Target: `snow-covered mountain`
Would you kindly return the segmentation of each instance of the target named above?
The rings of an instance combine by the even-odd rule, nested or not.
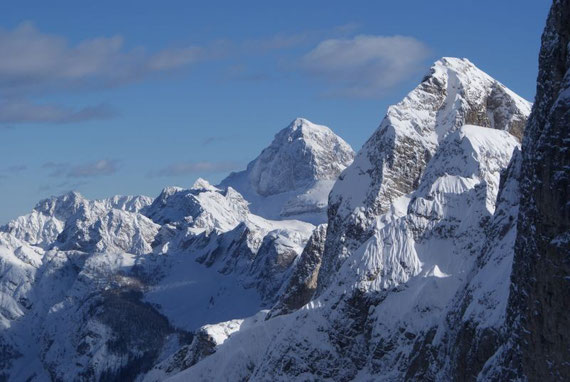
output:
[[[41,201],[32,212],[0,228],[0,380],[278,381],[293,380],[375,381],[428,380],[565,380],[569,377],[570,337],[568,329],[570,229],[568,195],[570,174],[569,115],[570,61],[570,0],[555,0],[543,36],[537,97],[533,107],[466,59],[446,58],[436,61],[421,83],[399,103],[390,107],[383,121],[355,157],[349,146],[327,128],[299,118],[275,136],[274,141],[242,172],[232,174],[216,187],[199,178],[191,188],[168,187],[155,199],[139,196],[90,201],[75,192]]]
[[[466,59],[444,58],[434,64],[419,86],[411,92],[399,103],[390,107],[385,118],[357,155],[353,164],[341,174],[331,193],[329,201],[329,222],[326,247],[327,257],[323,264],[323,270],[320,275],[320,289],[328,284],[328,277],[336,271],[347,254],[356,249],[372,235],[371,227],[378,216],[386,212],[397,199],[416,190],[427,166],[447,136],[461,127],[468,124],[508,131],[518,138],[530,111],[530,104],[479,69]]]
[[[280,300],[265,318],[231,334],[223,343],[217,344],[215,352],[181,373],[173,376],[173,380],[240,380],[312,380],[317,379],[348,380],[426,380],[467,379],[483,366],[474,360],[464,372],[448,360],[472,355],[457,353],[457,335],[451,331],[467,323],[479,329],[498,330],[504,324],[515,235],[510,231],[517,208],[512,205],[515,184],[499,182],[520,147],[517,131],[524,125],[531,105],[464,59],[445,58],[436,62],[421,84],[400,103],[389,108],[386,118],[357,155],[354,162],[340,176],[329,197],[328,228],[321,227],[299,260],[299,266]],[[458,314],[463,312],[451,328],[448,322]],[[466,294],[478,301],[469,305]],[[302,298],[303,308],[291,295]],[[511,172],[518,171],[513,163]]]
[[[531,106],[465,60],[446,58],[437,62],[422,83],[399,104],[389,109],[388,116],[352,162],[353,150],[327,128],[299,119],[277,134],[271,145],[241,173],[232,174],[217,187],[200,178],[190,189],[168,187],[154,200],[143,197],[126,197],[90,202],[75,192],[40,202],[32,212],[3,227],[6,276],[2,282],[4,301],[2,315],[6,333],[2,338],[10,377],[27,378],[33,374],[56,379],[71,375],[87,379],[132,378],[157,365],[145,378],[156,381],[180,372],[181,379],[289,378],[310,373],[316,356],[331,378],[353,378],[359,374],[408,367],[413,347],[409,338],[402,342],[402,326],[418,341],[439,326],[442,312],[450,311],[454,296],[470,281],[468,275],[475,267],[495,210],[500,176],[520,142],[511,133],[523,124]],[[391,356],[371,364],[361,358],[384,341],[397,344],[405,355],[398,364]],[[383,326],[370,328],[368,341],[363,342],[349,333],[360,333],[368,320],[378,320]],[[304,221],[322,222],[328,191],[332,188],[327,224],[316,227]],[[298,362],[282,365],[294,351]],[[290,214],[302,220],[284,220]],[[241,357],[234,356],[236,342]],[[328,338],[312,338],[316,332]]]
[[[91,380],[134,378],[192,339],[192,332],[202,325],[251,315],[274,304],[281,288],[285,285],[314,227],[310,223],[294,220],[271,221],[251,213],[244,198],[230,187],[221,190],[200,179],[189,189],[167,187],[155,200],[145,197],[118,197],[90,202],[76,192],[41,201],[30,214],[21,217],[0,228],[0,323],[3,329],[0,338],[3,377],[10,379],[65,380],[69,378]]]
[[[436,62],[429,75],[400,103],[390,108],[384,121],[337,181],[329,197],[328,227],[320,226],[298,262],[300,266],[276,306],[262,320],[255,315],[214,345],[211,353],[171,376],[170,380],[355,380],[370,381],[433,380],[567,380],[570,376],[570,337],[568,328],[570,231],[568,195],[570,174],[569,114],[570,58],[570,0],[555,0],[543,35],[536,100],[521,147],[520,140],[531,105],[464,60],[446,58]],[[308,290],[317,292],[301,309],[284,309],[291,300],[291,292],[301,296]],[[207,330],[217,332],[230,323],[222,323]]]
[[[246,170],[231,174],[221,182],[220,187],[231,186],[240,192],[250,203],[251,211],[261,216],[272,219],[294,218],[317,224],[326,222],[326,212],[328,195],[339,174],[352,163],[354,152],[350,146],[327,127],[315,124],[303,118],[297,118],[287,127],[276,134],[273,141],[256,159],[249,163]]]

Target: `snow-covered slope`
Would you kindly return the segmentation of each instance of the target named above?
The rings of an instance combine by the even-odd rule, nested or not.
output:
[[[243,197],[230,187],[224,190],[213,187],[203,180],[197,180],[203,187],[193,187],[189,190],[167,188],[145,212],[157,222],[169,221],[160,228],[154,243],[155,253],[169,256],[157,259],[153,267],[166,274],[146,295],[147,300],[161,305],[162,309],[177,326],[193,330],[204,324],[250,315],[265,306],[270,306],[277,298],[276,293],[286,281],[296,259],[301,252],[314,227],[308,223],[292,220],[271,221],[250,213]],[[193,295],[192,299],[188,300],[188,295]]]
[[[3,377],[22,381],[35,375],[38,380],[61,379],[132,379],[192,340],[192,331],[205,324],[248,316],[276,302],[278,292],[286,282],[314,227],[308,223],[290,220],[270,221],[250,213],[247,201],[231,187],[221,190],[199,178],[191,189],[167,188],[154,200],[144,197],[117,197],[91,202],[77,193],[71,193],[40,202],[32,212],[9,223],[0,230],[0,323],[3,329],[0,339]]]
[[[249,163],[246,170],[231,174],[221,182],[220,187],[231,186],[237,190],[251,203],[250,207],[251,211],[261,216],[272,219],[294,218],[320,224],[326,220],[326,210],[328,194],[337,177],[353,160],[354,152],[350,146],[327,127],[315,124],[303,118],[297,118],[287,127],[276,134],[272,143],[255,159]]]
[[[408,194],[416,189],[428,163],[435,154],[440,144],[448,135],[464,125],[469,124],[507,131],[519,137],[530,111],[531,105],[465,59],[443,58],[434,64],[421,83],[399,103],[389,107],[385,118],[357,155],[352,165],[343,172],[334,186],[329,197],[328,226],[326,252],[319,278],[319,290],[328,285],[328,280],[339,268],[344,258],[372,235],[371,228],[377,216],[388,211],[393,202],[403,195]]]
[[[437,62],[420,85],[399,104],[389,108],[386,118],[336,183],[330,195],[328,229],[312,239],[281,299],[263,322],[234,332],[209,355],[182,372],[173,376],[171,380],[292,380],[438,380],[471,379],[479,373],[484,363],[479,357],[491,357],[497,338],[488,334],[498,332],[505,322],[510,270],[515,234],[513,222],[516,215],[517,184],[510,181],[500,182],[501,173],[506,173],[513,154],[518,152],[520,133],[530,111],[530,104],[508,90],[466,60],[446,58]],[[317,294],[301,309],[290,309],[291,291],[312,294],[316,286]],[[513,174],[519,171],[516,162],[508,171]],[[464,360],[474,358],[467,367]]]

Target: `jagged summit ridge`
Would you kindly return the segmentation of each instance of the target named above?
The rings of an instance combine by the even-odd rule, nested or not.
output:
[[[479,69],[467,59],[452,58],[446,57],[436,61],[420,84],[399,103],[389,107],[386,115],[380,125],[356,156],[354,162],[340,175],[329,196],[328,225],[326,252],[320,277],[325,286],[330,275],[335,272],[344,258],[370,237],[374,217],[387,212],[394,201],[416,189],[427,166],[442,141],[451,133],[465,125],[474,125],[507,131],[520,139],[523,127],[530,112],[531,104]]]
[[[11,222],[0,230],[0,324],[4,330],[0,338],[0,348],[4,357],[0,374],[16,380],[25,380],[34,373],[40,380],[59,379],[81,375],[88,369],[91,374],[90,380],[99,380],[132,370],[139,373],[150,368],[162,351],[169,352],[192,337],[185,330],[194,330],[205,324],[251,315],[263,308],[272,306],[282,285],[286,283],[314,227],[309,223],[298,221],[271,221],[250,213],[247,202],[233,187],[217,188],[199,178],[190,189],[167,186],[155,200],[144,197],[120,197],[91,201],[74,192],[41,201],[32,212]],[[124,346],[115,346],[119,339]],[[140,362],[141,353],[146,361]]]
[[[152,204],[152,198],[145,196],[114,196],[110,198],[98,200],[87,200],[79,192],[72,191],[65,194],[45,199],[37,203],[31,213],[21,216],[1,227],[0,231],[7,232],[34,245],[45,247],[53,245],[65,228],[71,229],[71,225],[76,226],[78,221],[82,224],[92,224],[99,218],[115,210],[117,214],[122,212],[137,213]]]

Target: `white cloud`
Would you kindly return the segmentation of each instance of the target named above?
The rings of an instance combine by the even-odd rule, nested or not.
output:
[[[29,166],[22,164],[15,164],[17,165],[12,165],[2,168],[0,168],[0,181],[19,174],[27,170]]]
[[[67,174],[68,177],[73,178],[81,178],[115,174],[113,173],[117,172],[117,162],[113,160],[109,160],[103,159],[90,163],[75,166],[71,167]]]
[[[204,50],[199,47],[187,47],[185,48],[163,50],[150,57],[148,63],[148,68],[153,71],[161,71],[179,68],[198,61],[200,59],[205,56]]]
[[[102,37],[85,40],[73,45],[61,36],[46,34],[39,31],[28,21],[11,30],[0,29],[0,49],[2,56],[0,63],[0,91],[4,94],[24,94],[48,92],[64,89],[81,89],[87,87],[108,87],[115,86],[139,79],[149,74],[182,68],[199,60],[203,55],[203,49],[192,46],[183,47],[178,49],[165,49],[149,55],[143,48],[125,49],[122,36]]]
[[[403,36],[382,36],[360,35],[353,38],[329,39],[321,42],[316,47],[301,58],[300,67],[305,73],[319,77],[325,80],[330,84],[329,95],[360,97],[375,97],[383,95],[389,89],[408,78],[422,68],[422,64],[429,54],[429,49],[425,44],[415,38]]]
[[[65,123],[114,117],[116,113],[107,105],[89,106],[75,110],[65,106],[50,104],[39,104],[29,100],[37,96],[45,96],[60,92],[86,91],[96,89],[114,87],[137,81],[154,74],[165,73],[185,68],[198,61],[209,58],[212,53],[206,49],[193,46],[165,49],[149,54],[142,48],[126,49],[122,36],[100,37],[84,40],[73,45],[61,36],[43,33],[30,22],[24,22],[12,30],[0,29],[0,51],[2,55],[0,62],[0,123]]]

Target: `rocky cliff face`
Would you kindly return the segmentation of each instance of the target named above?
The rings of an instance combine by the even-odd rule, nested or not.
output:
[[[278,315],[290,313],[301,308],[311,300],[317,287],[317,281],[322,259],[326,237],[326,224],[316,227],[304,248],[302,253],[285,289],[279,295],[279,299],[266,318]]]
[[[331,275],[337,271],[345,258],[372,235],[371,228],[376,217],[388,211],[393,202],[403,195],[408,194],[417,188],[427,165],[446,136],[466,124],[471,124],[510,132],[520,138],[522,128],[530,111],[530,104],[479,69],[466,59],[444,58],[435,63],[421,84],[396,105],[390,107],[385,118],[357,155],[352,165],[341,174],[329,197],[328,224],[326,251],[319,279],[319,291],[328,286]]]
[[[570,376],[570,319],[567,313],[570,300],[570,84],[570,2],[566,0],[554,0],[543,35],[539,59],[539,70],[536,99],[523,142],[520,187],[520,210],[518,222],[511,290],[508,309],[508,339],[487,369],[487,375],[491,378],[516,378],[532,380],[567,380]]]

